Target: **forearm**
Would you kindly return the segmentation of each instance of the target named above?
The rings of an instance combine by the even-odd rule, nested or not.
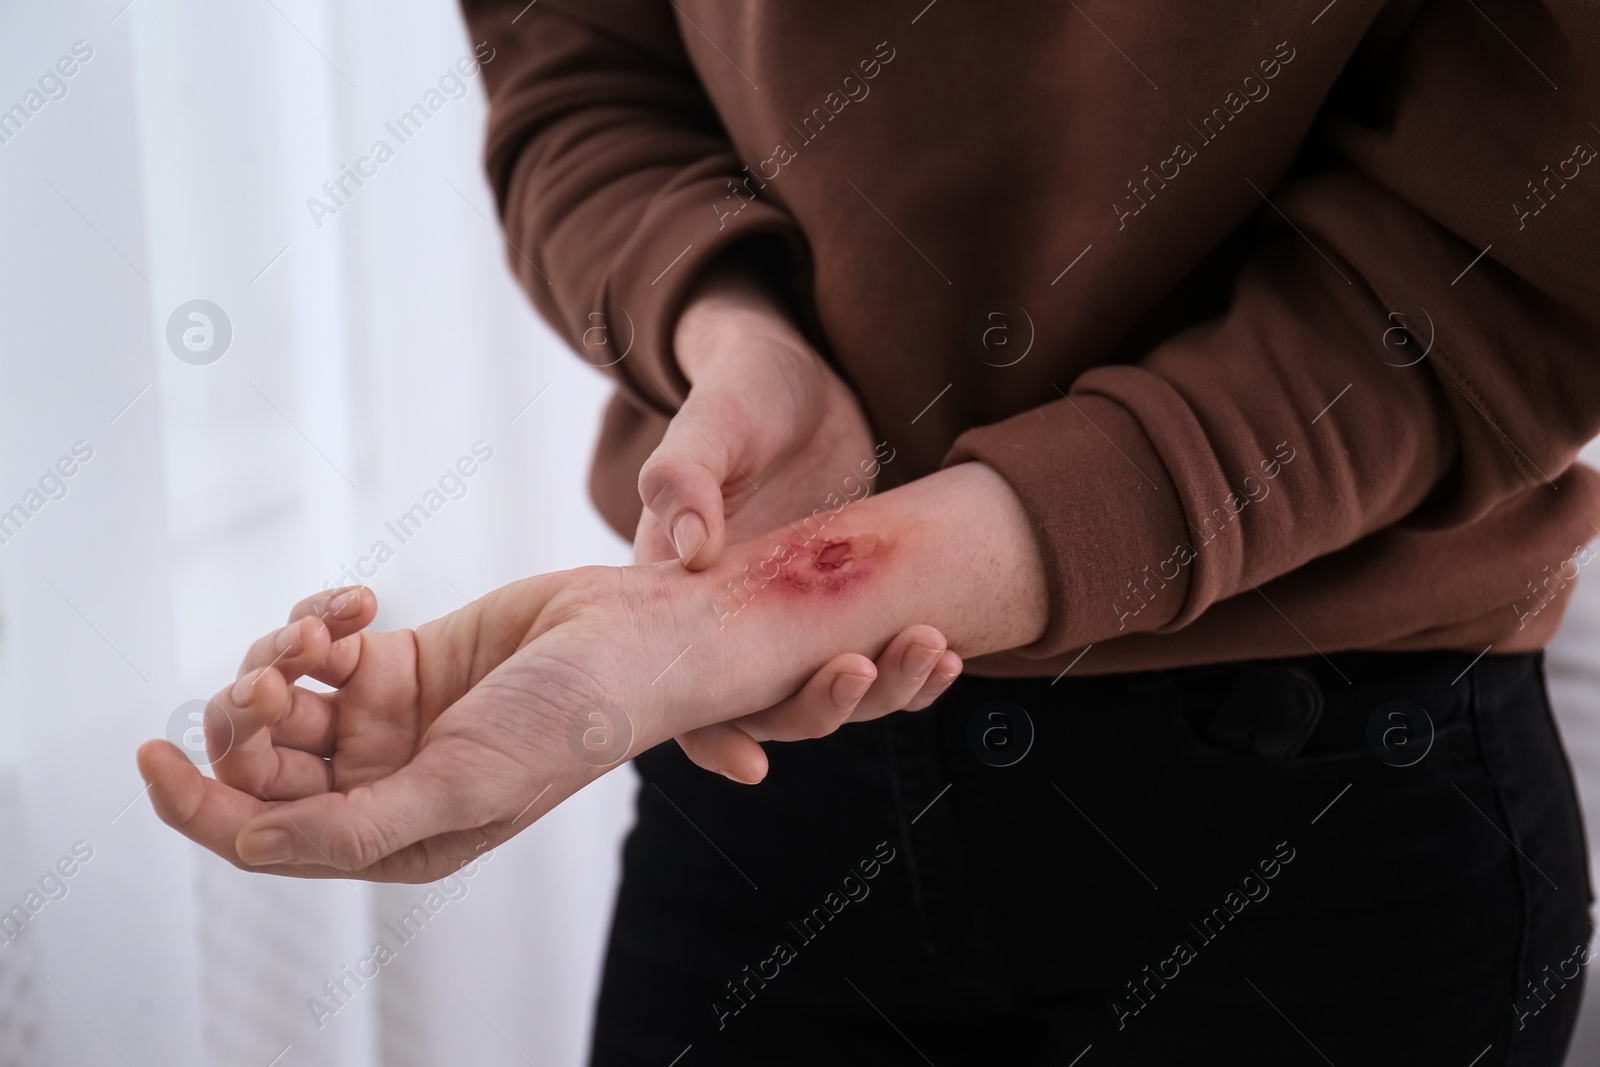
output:
[[[536,576],[499,589],[462,611],[418,629],[424,707],[442,708],[504,666],[537,682],[527,696],[553,736],[598,712],[609,721],[625,715],[627,750],[605,760],[572,762],[573,789],[623,758],[694,729],[761,711],[791,696],[831,659],[849,651],[875,659],[904,628],[922,623],[943,633],[950,649],[965,658],[1030,644],[1045,630],[1047,612],[1043,564],[1021,504],[1005,481],[986,465],[968,462],[881,494],[829,509],[730,547],[716,565],[695,573],[674,562]],[[522,635],[518,651],[508,657],[508,635]]]
[[[965,657],[1026,645],[1041,635],[1047,622],[1043,565],[1022,507],[1004,480],[982,464],[962,464],[833,512],[827,510],[729,549],[721,563],[699,574],[665,569],[660,594],[668,598],[687,652],[658,682],[667,735],[766,707],[791,693],[830,657],[845,650],[876,654],[905,626],[923,622],[944,632],[952,650]]]

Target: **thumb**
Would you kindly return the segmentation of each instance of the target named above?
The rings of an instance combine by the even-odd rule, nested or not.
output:
[[[678,559],[678,553],[659,523],[651,512],[647,510],[641,512],[634,537],[634,558],[636,564],[651,564],[669,560]]]
[[[641,468],[638,487],[643,504],[686,567],[697,570],[713,565],[723,552],[726,535],[724,485],[749,481],[735,458],[751,453],[754,430],[734,417],[735,398],[693,392],[670,424],[660,444]]]
[[[346,793],[331,792],[285,803],[274,803],[270,809],[241,826],[234,845],[241,862],[253,866],[282,863],[328,865],[347,875],[364,870],[416,842],[452,831],[467,830],[492,822],[500,816],[499,806],[484,784],[490,775],[461,775],[460,768],[481,759],[482,752],[462,753],[460,743],[447,741],[424,747],[411,762],[393,774]]]

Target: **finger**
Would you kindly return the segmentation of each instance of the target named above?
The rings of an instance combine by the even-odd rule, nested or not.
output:
[[[677,740],[690,759],[702,768],[722,774],[742,784],[755,784],[764,779],[769,765],[760,740],[793,741],[825,736],[849,719],[859,700],[872,684],[877,670],[869,659],[855,654],[845,654],[835,658],[813,675],[797,694],[769,708],[728,723],[713,724],[679,736]]]
[[[322,619],[329,628],[335,640],[360,630],[371,622],[376,613],[377,601],[375,593],[367,587],[357,585],[322,591],[301,600],[291,608],[288,621],[310,616]]]
[[[270,744],[270,738],[257,740],[287,706],[287,683],[275,668],[259,667],[244,674],[229,686],[218,692],[207,703],[204,721],[207,754],[212,767],[231,761],[238,751]]]
[[[324,622],[312,616],[301,616],[275,631],[258,638],[246,651],[236,675],[240,678],[270,666],[278,670],[289,682],[324,662],[329,653],[332,637]]]
[[[287,625],[257,640],[247,651],[238,672],[239,676],[266,666],[275,666],[290,682],[306,673],[334,685],[342,684],[352,671],[359,654],[359,641],[350,639],[373,620],[376,610],[376,597],[363,586],[323,592],[302,600],[291,609]]]
[[[148,784],[151,802],[160,820],[236,866],[245,867],[233,845],[239,829],[251,819],[272,808],[268,802],[247,795],[203,775],[178,748],[165,741],[150,741],[139,747],[137,758],[140,774]],[[342,873],[327,865],[285,865],[254,868],[264,872],[314,878],[339,877]]]
[[[138,751],[139,770],[148,783],[153,806],[162,821],[239,868],[255,872],[302,878],[358,878],[377,881],[427,882],[465,866],[484,850],[510,837],[509,826],[495,828],[490,836],[474,831],[447,834],[400,849],[376,865],[360,869],[340,869],[324,863],[305,863],[252,865],[241,860],[235,845],[240,829],[258,814],[284,807],[252,798],[201,774],[180,751],[166,741],[150,741]]]
[[[239,670],[240,674],[267,665],[283,665],[283,660],[304,658],[306,652],[299,646],[314,639],[319,629],[326,629],[328,642],[335,642],[364,628],[376,613],[376,596],[364,587],[355,586],[321,592],[298,602],[291,610],[285,627],[260,639],[251,646]],[[285,666],[284,675],[292,678],[298,673]]]
[[[768,769],[768,762],[765,752],[755,740],[735,723],[728,722],[714,724],[681,734],[676,740],[691,761],[706,770],[721,774],[741,784],[753,785],[764,779]]]
[[[851,653],[838,656],[813,675],[796,694],[771,707],[736,720],[738,727],[755,741],[794,741],[826,736],[850,719],[862,698],[875,684],[877,669],[866,657]]]
[[[328,629],[332,642],[322,663],[314,668],[308,667],[304,673],[328,685],[341,688],[354,672],[359,662],[361,646],[360,632],[374,620],[378,606],[375,593],[365,586],[351,586],[316,594],[301,601],[291,611],[291,620],[309,615],[319,618]]]
[[[337,706],[334,699],[326,694],[294,686],[290,690],[290,705],[287,713],[270,726],[270,734],[273,745],[301,750],[325,758],[331,757],[334,753],[337,721]]]
[[[649,510],[642,511],[634,539],[634,556],[636,564],[650,564],[678,558],[677,552],[658,521]]]
[[[345,793],[329,792],[272,806],[240,827],[235,843],[238,856],[253,867],[279,863],[325,865],[344,871],[358,871],[372,866],[418,842],[440,834],[477,828],[503,817],[488,784],[494,777],[482,765],[499,754],[449,740],[424,746],[410,763],[388,776]],[[475,767],[474,773],[462,774],[463,767]]]
[[[262,668],[247,674],[211,699],[208,706],[220,709],[227,721],[223,723],[209,714],[206,723],[208,750],[217,779],[241,792],[268,800],[295,799],[332,789],[331,765],[317,755],[290,748],[277,749],[268,728],[287,717],[292,706],[292,689],[277,668]]]
[[[941,632],[931,626],[917,625],[907,628],[895,637],[877,660],[878,676],[871,688],[861,700],[852,717],[853,721],[865,721],[905,708],[926,682],[947,647]]]
[[[938,660],[919,691],[905,706],[904,710],[911,711],[922,710],[930,705],[949,688],[960,674],[964,666],[960,656],[947,649]]]
[[[737,471],[738,458],[747,455],[755,424],[737,415],[737,400],[716,393],[694,390],[669,425],[660,444],[641,468],[638,486],[641,500],[674,548],[674,555],[692,569],[703,569],[719,559],[725,540],[724,486],[732,477],[744,483],[746,476]]]
[[[326,655],[321,663],[304,671],[305,675],[336,688],[342,688],[354,674],[360,660],[363,634],[355,633],[336,640],[329,647]]]

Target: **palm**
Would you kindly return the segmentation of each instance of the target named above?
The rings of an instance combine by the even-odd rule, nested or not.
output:
[[[559,740],[560,727],[591,708],[611,707],[591,679],[617,674],[587,614],[560,608],[552,584],[530,578],[415,631],[364,633],[376,605],[369,598],[348,618],[334,617],[318,597],[301,603],[290,615],[298,639],[291,649],[273,655],[273,634],[255,643],[240,673],[250,698],[240,702],[240,686],[222,691],[211,702],[227,714],[207,719],[217,781],[228,788],[206,800],[199,776],[180,778],[176,767],[159,767],[170,791],[193,798],[183,821],[239,825],[267,811],[277,811],[307,839],[319,857],[320,870],[296,869],[285,873],[416,881],[448,874],[533,821],[523,816],[558,777],[569,784],[547,807],[570,791],[570,781],[616,763],[626,754],[632,729],[619,730],[610,752],[575,751]],[[473,829],[437,833],[399,851],[362,838],[315,840],[304,829],[329,810],[375,804],[400,784],[436,796],[451,825]],[[334,687],[325,694],[292,683],[303,674]],[[351,860],[369,852],[376,862]]]

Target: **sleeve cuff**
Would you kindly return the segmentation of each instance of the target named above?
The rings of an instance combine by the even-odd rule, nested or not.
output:
[[[1154,630],[1180,619],[1188,601],[1196,562],[1186,527],[1181,498],[1166,467],[1134,415],[1116,400],[1082,392],[992,425],[970,430],[957,439],[943,463],[983,462],[1001,475],[1017,494],[1034,529],[1047,576],[1049,619],[1044,635],[1032,645],[1013,651],[1027,658],[1046,658],[1125,633]]]
[[[759,243],[779,250],[776,255],[761,258],[782,263],[772,271],[772,280],[792,296],[801,297],[809,283],[809,252],[792,219],[778,207],[760,200],[743,201],[727,192],[727,175],[701,176],[678,189],[656,198],[635,230],[635,235],[618,254],[603,305],[612,324],[632,323],[632,348],[616,369],[621,383],[640,403],[671,416],[687,397],[689,386],[677,364],[672,345],[676,324],[689,291],[706,269],[736,247]]]

